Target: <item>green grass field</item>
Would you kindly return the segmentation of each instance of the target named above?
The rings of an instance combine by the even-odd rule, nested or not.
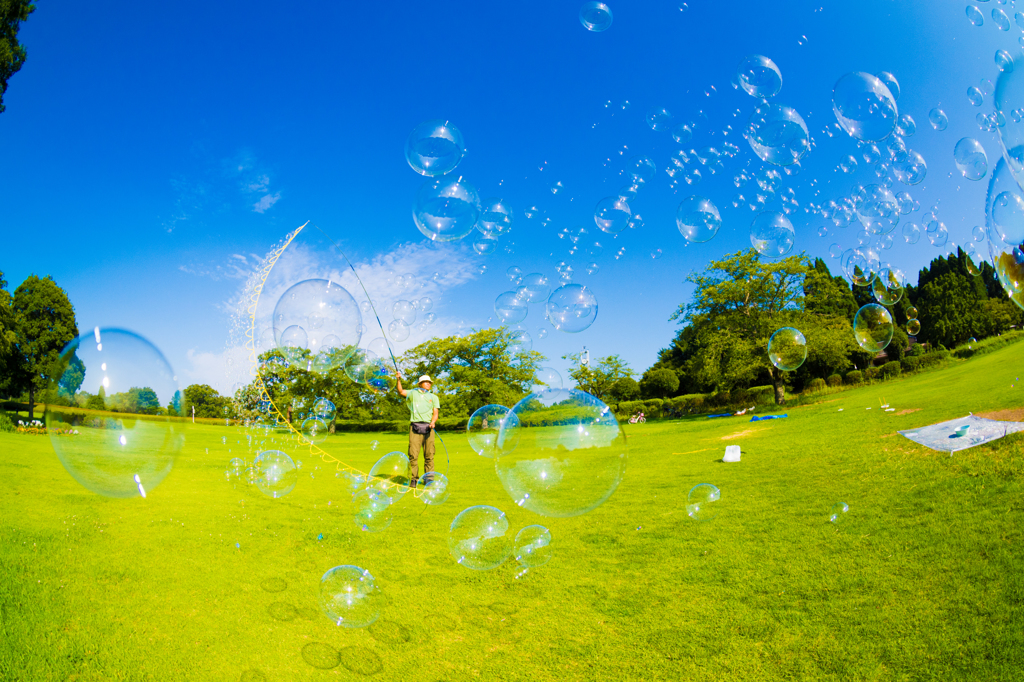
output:
[[[618,491],[594,512],[572,519],[544,519],[514,506],[495,477],[492,461],[473,455],[459,433],[443,434],[450,454],[451,498],[434,508],[405,496],[388,531],[371,535],[355,527],[333,466],[306,457],[295,492],[278,501],[224,482],[227,458],[243,453],[234,428],[194,426],[172,474],[145,499],[105,499],[84,491],[61,467],[46,437],[0,434],[0,679],[5,680],[554,680],[1020,680],[1024,675],[1024,438],[1020,434],[952,456],[930,451],[894,434],[898,430],[974,413],[1024,406],[1024,388],[1016,380],[1023,346],[1018,343],[947,369],[821,397],[820,403],[792,408],[787,419],[753,423],[742,417],[627,426],[630,464]],[[555,559],[517,581],[514,560],[490,572],[474,572],[456,564],[447,553],[447,529],[455,514],[473,504],[492,504],[506,511],[515,530],[542,522],[554,536]],[[334,627],[316,608],[320,574],[338,564],[357,564],[375,574],[388,600],[379,622],[361,631]],[[399,435],[348,434],[331,437],[325,448],[364,471],[383,453],[404,447]],[[704,481],[721,487],[720,515],[707,523],[692,522],[684,511],[688,489]],[[851,508],[839,525],[827,523],[828,510],[839,500]],[[742,445],[742,463],[720,463],[727,444]],[[880,411],[881,398],[898,411]]]

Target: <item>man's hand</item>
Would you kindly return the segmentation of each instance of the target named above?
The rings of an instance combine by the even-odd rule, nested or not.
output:
[[[431,430],[434,430],[435,426],[435,422],[431,421],[429,425]]]

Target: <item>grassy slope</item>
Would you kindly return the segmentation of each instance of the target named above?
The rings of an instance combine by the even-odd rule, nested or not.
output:
[[[402,679],[409,680],[552,679],[872,679],[1015,680],[1024,668],[1024,572],[1022,558],[1024,438],[1020,435],[949,457],[918,446],[893,432],[975,412],[1024,405],[1015,381],[1022,349],[1013,345],[946,370],[823,397],[820,404],[793,408],[786,419],[753,424],[738,418],[629,426],[631,464],[619,489],[607,503],[582,518],[545,520],[512,505],[485,459],[473,455],[458,434],[447,435],[453,493],[446,504],[429,508],[407,495],[386,533],[361,533],[345,514],[344,494],[331,466],[307,458],[295,492],[276,502],[224,483],[224,464],[241,449],[220,439],[238,431],[203,425],[193,428],[174,472],[147,500],[108,500],[89,494],[64,472],[45,437],[0,435],[0,680],[233,680],[252,668],[269,680]],[[447,526],[457,512],[472,504],[493,504],[507,511],[514,531],[532,522],[548,525],[555,539],[556,558],[517,581],[514,563],[480,574],[456,565],[447,554]],[[379,623],[356,631],[334,628],[315,608],[319,577],[328,567],[356,563],[377,575],[389,602]],[[332,437],[327,449],[365,471],[380,454],[404,445],[398,435],[351,434]],[[702,481],[722,489],[719,518],[700,525],[685,517],[686,491]],[[825,522],[830,506],[842,499],[851,509],[839,527]],[[743,446],[741,464],[718,462],[730,442]],[[880,397],[898,409],[919,409],[904,415],[879,411]],[[284,591],[268,592],[271,578],[283,579]]]

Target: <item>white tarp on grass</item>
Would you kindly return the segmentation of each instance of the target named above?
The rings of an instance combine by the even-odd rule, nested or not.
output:
[[[970,416],[909,430],[899,431],[900,434],[915,442],[938,451],[949,452],[959,451],[1001,438],[1008,434],[1024,430],[1024,423],[1020,422],[990,420],[972,415]],[[970,429],[963,435],[957,435],[957,430],[968,424]]]

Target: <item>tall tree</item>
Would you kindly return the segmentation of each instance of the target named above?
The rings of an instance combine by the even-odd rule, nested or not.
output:
[[[12,308],[15,316],[18,340],[18,350],[22,360],[22,370],[20,374],[20,388],[28,391],[30,417],[33,411],[36,392],[46,389],[52,378],[64,368],[58,357],[64,347],[79,335],[74,309],[65,291],[55,283],[51,277],[41,278],[31,275],[15,290]]]
[[[210,386],[205,384],[193,384],[184,389],[182,402],[183,416],[192,417],[192,408],[195,407],[195,416],[205,418],[225,418],[225,410],[231,402],[228,398],[220,396],[218,392]],[[125,411],[134,411],[126,408]],[[159,407],[158,402],[155,407]]]
[[[596,363],[582,364],[582,353],[571,353],[561,357],[572,362],[572,368],[569,372],[570,377],[575,381],[579,389],[592,395],[601,400],[612,398],[612,388],[618,380],[625,378],[633,378],[635,373],[619,355],[613,355],[598,359]]]
[[[26,50],[18,41],[17,36],[21,23],[27,20],[29,16],[35,9],[35,5],[27,0],[0,0],[0,113],[6,110],[3,99],[8,87],[8,81],[13,74],[20,70],[26,58]]]
[[[16,387],[17,381],[11,381],[15,374],[20,374],[20,357],[17,350],[16,320],[12,307],[11,296],[7,290],[7,283],[0,271],[0,394],[4,394]]]

